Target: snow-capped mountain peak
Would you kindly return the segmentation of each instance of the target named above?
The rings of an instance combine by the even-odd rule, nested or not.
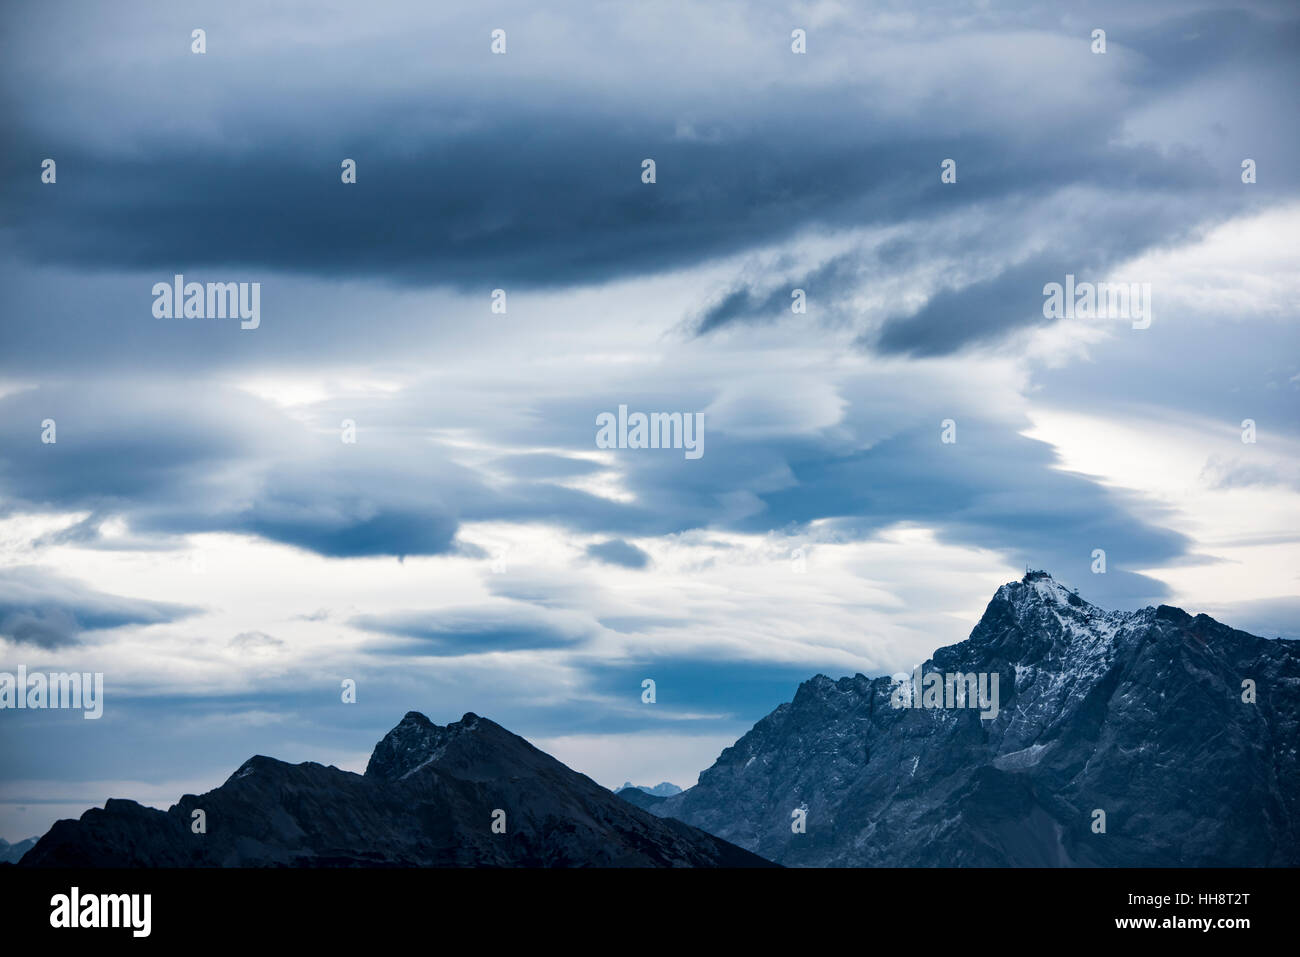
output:
[[[1167,605],[1127,612],[1101,610],[1043,571],[1000,587],[967,640],[937,650],[921,670],[949,678],[997,676],[1000,698],[995,715],[945,704],[898,708],[890,677],[811,678],[702,772],[694,788],[653,805],[652,813],[680,818],[786,865],[872,866],[1221,866],[1300,865],[1300,758],[1292,744],[1300,724],[1300,643],[1260,638]],[[789,813],[806,803],[809,837],[791,834]],[[1094,810],[1108,815],[1104,838],[1092,830]]]

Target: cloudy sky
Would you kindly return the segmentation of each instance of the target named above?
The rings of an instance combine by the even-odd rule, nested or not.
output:
[[[497,720],[603,784],[692,782],[717,754],[811,674],[893,673],[966,636],[998,584],[1042,566],[1105,608],[1171,603],[1267,636],[1300,637],[1300,315],[1299,15],[1293,3],[729,3],[50,3],[0,12],[0,285],[0,669],[104,672],[106,713],[0,711],[0,837],[18,841],[116,795],[159,805],[216,786],[254,752],[361,770],[372,746],[409,709],[443,723],[472,710]],[[596,416],[618,410],[704,414],[704,453],[597,446]],[[1077,280],[1151,284],[1152,321],[1044,318],[1044,286]],[[260,322],[155,317],[153,285],[186,281],[260,283]],[[642,679],[656,680],[657,702],[642,703]]]

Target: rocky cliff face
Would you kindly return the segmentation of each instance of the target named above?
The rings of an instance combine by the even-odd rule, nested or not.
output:
[[[413,711],[376,746],[364,776],[313,763],[292,765],[259,755],[246,762],[221,787],[202,795],[187,795],[166,812],[119,800],[56,824],[21,860],[21,866],[249,866],[641,866],[648,867],[771,866],[767,861],[677,821],[656,818],[560,763],[490,720],[471,714],[442,728]],[[207,834],[192,833],[193,811],[205,811]],[[505,833],[492,831],[495,810],[504,810]]]
[[[922,667],[923,673],[997,674],[1000,691],[996,718],[982,721],[978,707],[907,707],[906,687],[888,679],[814,677],[723,754],[694,787],[653,806],[653,813],[681,819],[783,864],[845,866],[1261,866],[1300,866],[1300,648],[1294,642],[1262,639],[1167,605],[1128,613],[1103,611],[1078,597],[1042,572],[1000,588],[968,640],[940,650]],[[804,812],[806,833],[791,832],[795,809]],[[1243,702],[1243,680],[1255,684],[1255,703]]]

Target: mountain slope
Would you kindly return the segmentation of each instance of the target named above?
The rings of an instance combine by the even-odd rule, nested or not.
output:
[[[76,820],[59,821],[23,858],[20,866],[526,866],[772,866],[769,862],[675,820],[661,820],[633,806],[488,719],[471,714],[443,728],[412,711],[375,748],[364,776],[313,763],[292,765],[259,755],[248,760],[220,787],[201,796],[187,795],[166,812],[116,799]],[[206,813],[207,834],[191,833],[192,812],[200,808]],[[505,811],[505,833],[493,833],[494,811]]]
[[[633,787],[618,790],[614,793],[621,799],[643,809],[648,809],[667,800],[665,796],[652,794],[638,788]]]
[[[923,672],[999,674],[1000,710],[990,721],[971,708],[903,708],[890,677],[814,678],[802,684],[791,702],[770,713],[704,772],[695,787],[653,806],[652,813],[678,818],[786,865],[842,866],[1275,866],[1300,864],[1300,649],[1294,642],[1262,639],[1166,605],[1123,614],[1093,607],[1041,572],[999,589],[967,641],[937,651]],[[792,810],[806,807],[806,833],[792,833]],[[1256,682],[1258,703],[1243,703],[1243,679]],[[1093,832],[1097,809],[1105,813],[1105,833]]]

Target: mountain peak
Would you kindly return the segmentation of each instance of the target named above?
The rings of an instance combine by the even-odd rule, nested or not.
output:
[[[1058,618],[1062,624],[1067,621],[1087,622],[1123,613],[1106,611],[1079,596],[1077,588],[1070,588],[1054,578],[1046,570],[1030,570],[1018,581],[1006,583],[998,589],[985,614],[999,616],[1005,613],[1009,604],[1013,617],[1024,620],[1027,616],[1036,620],[1045,616]]]
[[[408,712],[377,746],[364,776],[311,762],[293,765],[260,755],[250,759],[225,784],[202,795],[185,795],[166,811],[115,798],[85,812],[79,820],[61,820],[23,856],[23,867],[222,867],[635,866],[771,866],[769,862],[681,822],[662,820],[626,799],[619,798],[492,721],[471,713],[442,728],[418,712]],[[200,836],[191,831],[191,813],[201,807],[218,826]],[[499,813],[508,813],[508,837],[491,827]]]
[[[1069,601],[1070,596],[1078,599],[1078,588],[1069,588],[1055,578],[1047,570],[1028,570],[1019,582],[1009,583],[1003,587],[1013,594],[1026,598],[1050,602]]]
[[[420,712],[409,711],[403,718],[376,746],[367,765],[365,776],[386,780],[397,780],[433,762],[444,753],[448,745],[464,733],[475,731],[484,720],[472,712],[465,713],[461,720],[444,726],[437,725]]]
[[[788,866],[1295,866],[1300,860],[1300,762],[1290,746],[1300,713],[1300,643],[1257,637],[1170,606],[1111,612],[1089,604],[1045,571],[1032,571],[1000,587],[968,639],[936,650],[924,670],[952,679],[986,680],[997,710],[971,707],[957,698],[899,708],[887,697],[888,679],[811,677],[703,772],[694,788],[650,806],[651,813],[685,821]],[[792,836],[788,810],[807,805],[809,821],[831,822],[820,842]],[[1103,840],[1091,828],[1090,809],[1104,807],[1113,827]],[[1271,693],[1267,708],[1243,697],[1246,678]]]

